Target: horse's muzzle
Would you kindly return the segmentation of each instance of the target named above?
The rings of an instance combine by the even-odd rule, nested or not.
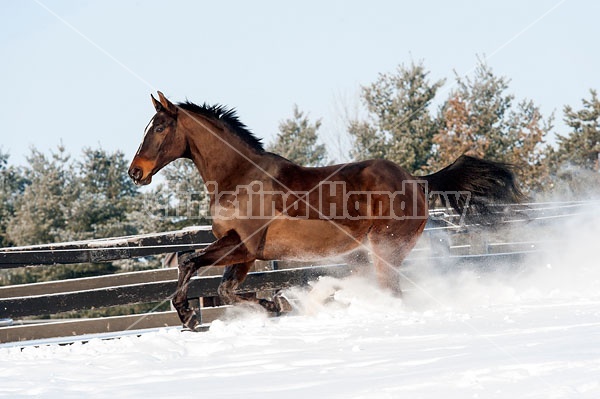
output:
[[[147,177],[144,180],[143,177],[144,173],[143,169],[137,166],[131,166],[128,172],[128,173],[130,177],[136,185],[146,185],[150,183],[152,179],[151,174]]]

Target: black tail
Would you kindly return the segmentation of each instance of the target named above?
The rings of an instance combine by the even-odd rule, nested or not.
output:
[[[462,155],[454,163],[435,173],[421,178],[428,182],[427,193],[432,202],[439,200],[446,206],[450,206],[459,214],[479,223],[492,223],[498,214],[498,207],[494,213],[494,206],[499,204],[520,203],[525,197],[517,185],[515,176],[509,164],[494,162],[476,158],[470,156]]]

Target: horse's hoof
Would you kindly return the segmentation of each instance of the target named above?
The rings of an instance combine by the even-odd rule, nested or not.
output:
[[[193,314],[188,318],[186,322],[183,323],[183,326],[191,331],[197,331],[198,328],[200,324],[199,323],[197,318],[195,314],[191,313]]]
[[[182,331],[185,332],[191,332],[195,333],[200,332],[205,332],[209,330],[209,326],[205,325],[198,325],[193,329],[188,328],[187,326],[183,325]]]
[[[273,301],[274,302],[278,312],[281,313],[288,313],[292,311],[293,309],[290,303],[289,302],[282,294],[278,293],[278,294],[274,296]]]

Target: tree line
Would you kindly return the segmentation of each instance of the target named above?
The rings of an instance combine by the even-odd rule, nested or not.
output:
[[[509,92],[509,79],[495,75],[489,66],[480,61],[471,77],[456,76],[446,99],[436,109],[432,105],[434,98],[444,84],[444,80],[430,81],[429,73],[421,63],[399,66],[394,73],[380,74],[377,80],[361,89],[361,98],[369,116],[363,120],[352,120],[349,124],[349,132],[354,142],[352,159],[384,158],[394,161],[415,174],[432,173],[448,165],[461,155],[466,154],[513,164],[526,193],[541,196],[556,193],[573,196],[583,195],[584,188],[598,185],[600,141],[600,104],[596,90],[590,90],[590,99],[583,99],[581,109],[564,106],[563,119],[569,131],[557,133],[555,146],[547,143],[553,130],[554,115],[543,116],[538,106],[530,99],[518,99]]]
[[[578,107],[565,106],[561,114],[568,130],[554,133],[554,115],[544,116],[533,100],[516,98],[509,90],[509,79],[495,75],[489,66],[481,61],[470,78],[455,76],[443,101],[438,100],[446,81],[429,79],[430,73],[421,62],[398,66],[395,71],[380,74],[374,82],[361,87],[360,96],[366,116],[347,119],[346,125],[351,147],[349,157],[354,160],[385,158],[395,162],[416,175],[431,173],[448,165],[461,155],[468,154],[513,164],[523,186],[530,195],[544,196],[558,192],[573,197],[581,196],[587,187],[597,187],[599,182],[600,124],[600,101],[595,90],[591,90]],[[8,152],[0,152],[0,247],[58,242],[173,230],[190,225],[206,223],[206,200],[201,179],[191,162],[179,160],[164,169],[162,181],[142,190],[133,184],[127,175],[128,161],[121,151],[111,152],[101,149],[86,148],[78,158],[74,158],[59,144],[57,149],[48,154],[32,149],[25,166],[10,165]],[[266,148],[305,166],[319,166],[332,163],[319,137],[322,121],[312,119],[295,105],[291,117],[281,121],[277,137]],[[31,269],[20,274],[3,272],[0,278],[2,284],[91,275],[158,266],[157,260],[116,261],[110,264]],[[556,138],[554,145],[547,143],[553,132]]]
[[[466,154],[512,164],[524,189],[530,196],[540,198],[559,195],[563,198],[579,198],[591,192],[600,182],[600,101],[595,90],[591,88],[578,109],[566,104],[561,112],[566,131],[555,132],[554,113],[545,117],[533,100],[516,98],[509,90],[510,82],[508,78],[495,75],[490,67],[480,61],[471,77],[455,76],[445,99],[439,103],[439,93],[446,83],[445,79],[431,81],[426,67],[421,63],[400,64],[394,72],[380,74],[374,82],[361,87],[360,97],[366,116],[361,118],[348,118],[345,125],[351,142],[350,159],[357,160],[384,158],[395,162],[417,176],[435,172],[450,164],[462,154]],[[321,120],[311,122],[306,114],[294,107],[293,117],[282,122],[275,142],[268,148],[304,165],[319,166],[328,163],[326,148],[317,141]],[[548,143],[553,134],[555,143]],[[439,104],[434,106],[436,97]]]

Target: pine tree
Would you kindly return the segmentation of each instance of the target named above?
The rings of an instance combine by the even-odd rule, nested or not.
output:
[[[12,242],[8,239],[6,231],[9,224],[9,220],[13,217],[15,210],[15,204],[17,200],[22,194],[25,188],[27,181],[23,175],[23,169],[8,165],[9,154],[5,153],[0,150],[0,247],[12,246]]]
[[[140,229],[126,217],[128,213],[136,205],[137,189],[127,174],[128,163],[121,151],[110,153],[102,149],[85,148],[82,154],[82,160],[76,163],[77,172],[75,178],[77,199],[72,203],[71,210],[72,220],[69,224],[69,229],[78,239],[101,238],[135,234]]]
[[[162,174],[165,179],[164,183],[156,187],[152,194],[152,198],[148,198],[151,202],[145,211],[152,216],[154,228],[163,231],[180,229],[189,226],[208,224],[209,214],[209,205],[207,192],[200,174],[192,161],[187,159],[178,159],[163,169]]]
[[[15,203],[15,211],[7,228],[7,236],[9,240],[17,245],[28,245],[58,242],[73,239],[73,235],[69,233],[68,226],[71,221],[71,206],[76,196],[74,181],[73,165],[63,146],[59,146],[58,151],[52,153],[50,158],[33,148],[31,152],[24,173],[28,183],[20,197]]]
[[[566,135],[557,134],[557,142],[558,146],[557,153],[557,161],[561,164],[569,164],[588,170],[599,171],[600,137],[600,102],[596,90],[590,90],[591,99],[582,99],[583,107],[579,110],[574,110],[569,106],[564,106],[564,121],[572,130]]]
[[[369,114],[369,121],[351,121],[348,128],[354,142],[354,148],[351,152],[352,159],[359,160],[373,158],[385,158],[397,163],[411,172],[418,171],[426,165],[431,155],[432,138],[437,131],[437,121],[431,116],[429,108],[434,97],[445,81],[439,80],[432,83],[428,78],[429,73],[421,63],[416,64],[412,63],[410,66],[400,65],[394,74],[381,74],[375,82],[362,88],[361,96]]]
[[[377,128],[368,122],[357,120],[353,120],[349,122],[348,129],[349,134],[352,136],[353,144],[353,148],[350,152],[351,158],[357,161],[372,159],[384,159],[388,157],[388,138],[385,134],[380,132]]]
[[[276,153],[298,164],[305,166],[322,166],[326,164],[327,160],[326,148],[324,144],[318,144],[318,130],[321,126],[321,120],[311,123],[308,117],[295,105],[293,111],[293,116],[283,121],[279,124],[279,132],[274,143],[268,146],[268,151]]]
[[[570,131],[565,135],[557,134],[557,149],[548,147],[547,152],[548,165],[554,179],[554,191],[560,194],[562,198],[569,198],[580,199],[592,194],[597,197],[600,185],[600,101],[595,90],[590,90],[591,99],[582,99],[582,109],[576,110],[569,106],[564,106],[564,120]]]

